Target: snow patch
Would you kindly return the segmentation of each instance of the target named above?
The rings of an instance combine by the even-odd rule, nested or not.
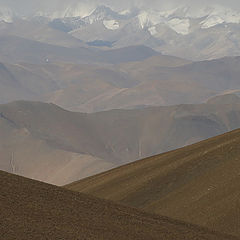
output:
[[[161,13],[153,11],[142,11],[138,16],[139,23],[141,28],[150,27],[151,27],[160,23],[164,21],[164,17],[161,14]]]
[[[202,28],[208,28],[213,27],[219,24],[226,23],[240,23],[240,13],[235,11],[231,9],[227,9],[218,7],[218,8],[213,9],[204,20],[200,23]]]
[[[142,12],[142,13],[138,15],[138,17],[139,23],[141,28],[143,28],[148,25],[149,25],[148,13],[146,12]]]
[[[185,19],[178,18],[174,18],[172,17],[173,11],[158,12],[152,11],[146,12],[148,11],[143,11],[138,16],[140,27],[143,28],[147,27],[149,31],[152,35],[156,35],[157,34],[156,25],[161,23],[165,24],[176,32],[184,35],[189,34],[189,31],[190,23],[189,19],[183,18]]]
[[[147,11],[141,11],[138,16],[139,24],[141,28],[148,28],[150,32],[155,31],[153,27],[160,23],[163,23],[167,25],[172,29],[178,33],[184,35],[189,34],[190,22],[191,18],[203,17],[204,19],[200,24],[201,28],[208,28],[224,23],[240,23],[240,13],[231,9],[226,8],[221,6],[210,6],[204,8],[197,13],[193,11],[190,7],[186,7],[178,8],[167,11],[157,11],[153,10]]]
[[[130,9],[126,9],[118,13],[121,15],[130,15],[131,14],[131,10]]]
[[[148,28],[148,30],[152,36],[159,34],[158,33],[155,26]]]
[[[7,23],[12,23],[13,21],[13,17],[14,15],[11,9],[4,7],[0,7],[0,21],[3,21]]]
[[[115,20],[104,20],[103,23],[106,28],[112,30],[116,30],[120,28],[118,27],[120,27],[118,22]]]
[[[210,28],[216,26],[216,25],[224,23],[224,20],[219,16],[208,16],[206,20],[203,21],[199,24],[201,24],[201,28],[206,29],[206,28]]]
[[[180,34],[185,35],[189,34],[189,30],[190,24],[189,19],[184,19],[174,18],[167,22],[167,25],[176,32]]]

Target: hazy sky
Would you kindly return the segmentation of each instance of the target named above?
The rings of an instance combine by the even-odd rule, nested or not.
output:
[[[83,12],[85,11],[89,11],[97,5],[105,4],[115,9],[125,9],[133,7],[140,7],[155,8],[164,9],[173,8],[185,5],[192,6],[195,10],[199,7],[208,6],[214,4],[226,6],[226,7],[235,9],[240,10],[240,0],[199,0],[138,0],[78,0],[0,0],[0,6],[10,7],[13,11],[18,13],[25,14],[33,13],[37,11],[44,11],[51,12],[62,10],[68,7],[76,7],[81,8]]]

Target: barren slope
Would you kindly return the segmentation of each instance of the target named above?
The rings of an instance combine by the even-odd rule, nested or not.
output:
[[[240,88],[239,75],[240,58],[227,58],[215,60],[192,63],[187,64],[186,60],[161,55],[149,58],[143,61],[134,62],[112,66],[77,66],[72,68],[71,71],[66,71],[56,79],[63,79],[63,75],[66,79],[73,79],[72,76],[75,76],[74,81],[69,81],[64,89],[62,88],[58,91],[54,92],[51,100],[56,104],[71,110],[77,111],[92,112],[114,109],[131,108],[135,108],[139,106],[160,106],[173,105],[181,103],[190,104],[204,102],[209,98],[227,91]],[[97,92],[94,88],[97,80],[100,89]]]
[[[107,64],[128,62],[135,61],[141,61],[150,57],[155,56],[161,54],[149,48],[144,46],[132,46],[125,48],[116,49],[103,51],[98,49],[87,47],[65,47],[57,45],[54,45],[54,43],[47,43],[13,35],[6,34],[0,35],[0,61],[10,63],[14,63],[25,62],[29,63],[42,64],[48,62],[56,62],[81,63],[103,63]],[[126,51],[127,52],[132,53],[126,55]]]
[[[121,64],[114,66],[99,66],[95,67],[89,66],[81,66],[72,68],[65,76],[66,79],[72,79],[73,72],[75,75],[75,80],[68,83],[65,88],[54,93],[51,99],[54,103],[68,109],[76,111],[93,112],[113,109],[134,108],[141,106],[160,106],[173,105],[181,103],[188,104],[204,102],[209,98],[227,91],[240,88],[239,76],[240,58],[226,58],[209,61],[190,63],[183,59],[161,55],[161,56],[152,57],[142,61]],[[93,87],[97,80],[101,90],[96,91]],[[84,83],[88,79],[88,84]],[[60,78],[64,75],[59,74]],[[81,67],[81,75],[79,70]]]
[[[133,109],[145,106],[162,106],[180,104],[202,103],[213,96],[233,91],[240,88],[239,76],[240,72],[240,58],[227,58],[193,63],[179,58],[155,54],[152,50],[141,46],[134,46],[127,48],[105,51],[96,50],[85,48],[67,48],[27,40],[12,36],[8,37],[0,37],[0,60],[14,63],[16,64],[4,64],[7,71],[14,78],[18,85],[6,81],[4,72],[0,70],[0,103],[18,100],[45,101],[52,102],[68,110],[86,112],[95,112],[116,109]]]
[[[175,239],[216,240],[234,240],[234,237],[219,234],[199,227],[158,216],[145,213],[141,211],[113,203],[109,201],[102,200],[82,194],[69,191],[64,189],[5,173],[0,171],[0,187],[1,191],[0,200],[0,226],[1,238],[5,240],[22,239],[34,240],[51,239],[51,240],[60,239],[112,240],[143,239],[158,239],[171,240]]]
[[[86,179],[67,186],[67,188],[123,203],[123,204],[140,208],[152,213],[156,213],[204,226],[224,232],[240,236],[240,209],[239,205],[240,189],[240,149],[239,145],[240,141],[240,129],[175,151],[174,151],[142,160]]]
[[[240,104],[215,104],[187,105],[129,110],[116,110],[91,114],[69,112],[55,105],[38,102],[29,102],[21,101],[0,105],[0,169],[13,173],[59,185],[63,185],[71,182],[133,161],[181,147],[240,127]]]
[[[80,177],[87,177],[113,167],[114,165],[95,156],[92,156],[86,153],[79,153],[51,145],[45,140],[35,136],[26,127],[19,127],[11,120],[7,118],[1,113],[0,118],[0,169],[10,172],[15,173],[35,179],[59,185],[65,184],[71,181],[74,181]]]

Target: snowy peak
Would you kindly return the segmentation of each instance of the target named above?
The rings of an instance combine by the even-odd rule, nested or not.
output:
[[[91,24],[98,21],[109,20],[119,20],[124,18],[125,16],[113,11],[112,9],[106,6],[102,5],[100,6],[99,6],[88,16],[84,18],[85,22],[87,22]]]
[[[181,7],[164,11],[145,9],[141,9],[135,8],[123,10],[119,12],[115,11],[109,7],[104,5],[97,6],[94,10],[90,11],[87,9],[81,8],[79,4],[74,7],[70,6],[61,12],[53,12],[52,14],[44,12],[38,12],[36,16],[41,16],[46,17],[54,28],[68,32],[96,22],[101,22],[108,30],[116,30],[130,22],[137,28],[144,29],[154,36],[158,35],[157,27],[159,24],[164,25],[177,33],[181,35],[188,35],[191,30],[191,21],[195,19],[199,20],[198,24],[195,28],[201,29],[199,28],[205,29],[213,27],[219,24],[227,23],[240,23],[240,13],[234,10],[219,6],[204,7],[204,8],[194,12],[192,8],[188,6]],[[6,8],[0,8],[0,20],[7,22],[12,22],[13,16],[14,16],[11,10]]]
[[[95,9],[91,15],[93,15],[97,17],[102,18],[108,16],[112,16],[119,15],[115,12],[109,7],[102,5],[100,6],[99,6]]]
[[[160,13],[152,11],[142,11],[138,16],[139,23],[141,28],[145,28],[154,26],[155,25],[164,21],[164,19],[161,15]]]
[[[179,17],[178,15],[174,15],[174,12],[170,11],[164,12],[151,11],[147,12],[148,11],[142,11],[138,16],[139,24],[141,28],[148,28],[148,31],[153,35],[157,34],[156,29],[156,25],[160,24],[164,24],[176,32],[180,34],[185,35],[189,33],[190,22],[188,18]]]
[[[205,29],[213,27],[219,24],[240,23],[240,12],[235,11],[231,9],[227,9],[222,7],[217,6],[215,7],[208,7],[203,11],[199,11],[197,15],[193,13],[190,7],[184,7],[175,9],[168,11],[142,11],[138,16],[139,24],[141,28],[148,28],[150,33],[152,34],[156,33],[155,28],[157,24],[164,24],[176,32],[180,34],[185,35],[189,34],[190,30],[191,20],[194,19],[202,19],[199,25],[199,28]]]

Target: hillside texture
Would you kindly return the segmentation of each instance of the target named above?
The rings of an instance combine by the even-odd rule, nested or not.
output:
[[[143,209],[149,212],[171,217],[211,228],[220,231],[240,236],[240,171],[240,149],[239,145],[240,141],[240,129],[175,151],[174,151],[142,160],[86,179],[67,186],[68,189],[79,191],[103,198],[113,200],[131,206]]]
[[[161,239],[168,240],[178,239],[213,240],[233,240],[236,238],[225,235],[218,234],[199,227],[187,224],[159,216],[148,214],[138,210],[116,204],[109,201],[102,200],[78,193],[73,192],[49,185],[2,172],[0,172],[0,187],[1,191],[0,200],[0,227],[1,239],[8,240],[20,239],[37,240],[49,239],[54,240],[61,239],[108,240],[117,239],[126,240],[130,239],[149,240]]]

